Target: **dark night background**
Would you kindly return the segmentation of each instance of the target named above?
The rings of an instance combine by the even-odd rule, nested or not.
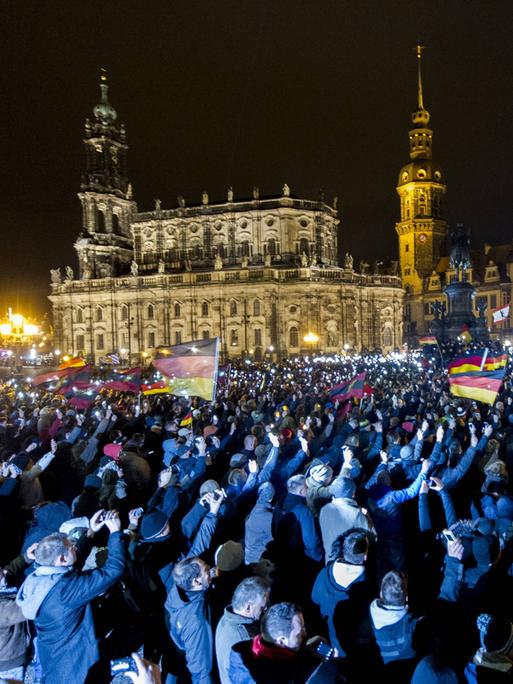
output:
[[[81,227],[81,209],[77,195],[83,164],[82,124],[99,98],[99,68],[105,66],[109,73],[110,100],[128,129],[129,175],[140,210],[152,209],[154,197],[161,197],[163,207],[175,206],[177,193],[198,204],[205,188],[213,201],[226,198],[226,187],[232,183],[236,197],[248,196],[257,184],[263,194],[278,194],[286,181],[295,195],[316,198],[323,187],[327,200],[338,194],[343,248],[354,253],[355,262],[397,256],[394,223],[399,215],[395,186],[400,166],[408,161],[407,133],[416,99],[416,62],[412,48],[419,39],[426,47],[423,63],[425,102],[434,132],[434,156],[444,168],[449,186],[444,211],[450,223],[463,222],[471,228],[473,244],[512,240],[512,200],[513,42],[511,38],[513,7],[511,0],[420,2],[413,1],[269,0],[144,0],[35,1],[17,0],[2,2],[1,87],[2,175],[1,184],[0,315],[10,304],[29,314],[49,309],[49,268],[76,263],[72,245]]]

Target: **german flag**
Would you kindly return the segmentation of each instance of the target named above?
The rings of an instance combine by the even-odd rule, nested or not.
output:
[[[157,348],[156,358],[152,362],[155,368],[169,379],[169,393],[179,396],[198,396],[208,400],[213,400],[215,394],[216,380],[218,365],[218,338],[204,340],[197,340],[182,344],[166,347]]]
[[[170,393],[169,385],[167,381],[158,381],[160,382],[148,383],[144,383],[140,385],[140,390],[142,394],[146,396],[150,395]]]
[[[58,370],[63,370],[69,368],[81,368],[87,365],[86,364],[85,360],[79,357],[72,357],[65,360],[58,366]]]
[[[141,379],[141,367],[137,367],[126,370],[112,370],[107,381],[103,383],[102,388],[109,389],[114,391],[125,392],[138,393],[140,389]]]
[[[185,417],[181,420],[179,426],[182,427],[187,427],[191,425],[192,423],[192,412],[189,411]]]
[[[498,354],[492,357],[486,348],[480,353],[458,358],[448,364],[450,390],[454,396],[465,398],[490,404],[494,403],[501,387],[506,370],[508,359],[507,354]]]
[[[421,346],[432,345],[436,345],[438,344],[437,339],[435,336],[425,336],[419,338],[419,343]]]

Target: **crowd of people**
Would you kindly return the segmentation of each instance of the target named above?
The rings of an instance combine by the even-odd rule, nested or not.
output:
[[[211,402],[161,394],[150,397],[102,392],[85,411],[72,408],[64,397],[10,381],[0,387],[0,527],[0,680],[22,682],[30,669],[31,681],[47,684],[104,683],[123,672],[136,684],[182,683],[281,684],[378,681],[451,684],[513,680],[513,389],[510,365],[494,406],[451,396],[444,362],[452,355],[471,351],[455,347],[420,352],[289,359],[279,363],[233,363]],[[331,387],[364,372],[366,389],[362,397],[337,401]]]

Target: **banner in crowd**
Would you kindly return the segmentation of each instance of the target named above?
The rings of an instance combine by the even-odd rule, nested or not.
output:
[[[126,370],[111,370],[108,378],[102,385],[102,387],[108,389],[116,391],[125,392],[137,393],[140,391],[141,381],[141,367],[136,367]]]
[[[500,390],[504,377],[508,360],[507,354],[493,355],[486,349],[481,352],[468,356],[458,358],[451,361],[448,365],[450,391],[452,395],[493,405]]]
[[[168,392],[179,396],[198,396],[211,401],[215,395],[216,379],[218,368],[218,351],[219,341],[217,337],[212,339],[196,340],[187,343],[165,347],[159,347],[152,363],[156,369],[168,378]]]
[[[435,336],[429,335],[431,336],[427,336],[421,337],[419,339],[419,344],[422,346],[432,345],[436,345],[438,344],[437,339]]]
[[[79,357],[72,357],[64,361],[58,366],[58,370],[63,370],[69,368],[81,368],[87,365],[86,364],[85,360]]]
[[[337,401],[341,402],[346,401],[352,398],[357,398],[361,399],[364,395],[365,391],[365,382],[366,372],[355,375],[351,380],[335,385],[328,389],[328,394],[330,401],[334,402]]]
[[[504,322],[508,317],[510,308],[509,303],[508,305],[493,310],[492,313],[493,323],[498,324]]]

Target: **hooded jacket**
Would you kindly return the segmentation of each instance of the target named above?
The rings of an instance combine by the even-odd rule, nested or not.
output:
[[[99,658],[91,601],[111,587],[122,575],[125,562],[125,552],[121,532],[114,532],[109,537],[107,562],[103,568],[85,572],[77,572],[73,568],[41,567],[26,579],[18,593],[17,602],[26,617],[34,620],[38,636],[40,660],[45,674],[45,684],[83,684],[91,668]]]
[[[375,530],[370,517],[366,515],[358,504],[354,499],[345,497],[333,498],[331,502],[325,505],[321,510],[319,516],[319,522],[325,554],[325,561],[333,560],[331,557],[331,551],[333,543],[338,537],[346,531],[354,527],[366,529],[375,534]]]
[[[411,659],[415,657],[415,652],[412,646],[413,635],[418,620],[409,613],[407,607],[394,607],[386,606],[377,598],[370,604],[370,613],[375,637],[385,664],[393,661]]]
[[[331,645],[337,648],[341,657],[354,644],[358,642],[358,633],[368,613],[368,606],[371,600],[370,589],[366,580],[365,569],[364,565],[353,565],[336,561],[330,563],[320,571],[315,581],[311,595],[313,602],[318,605],[322,616],[327,622]]]

